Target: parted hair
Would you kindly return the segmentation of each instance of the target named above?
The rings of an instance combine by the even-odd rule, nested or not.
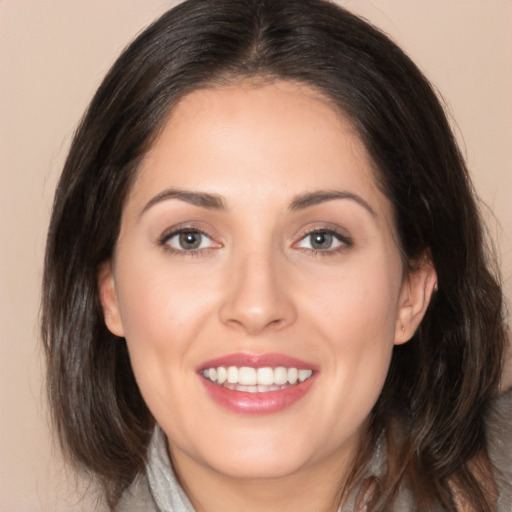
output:
[[[123,206],[139,166],[173,108],[184,95],[198,88],[217,87],[241,79],[286,80],[315,87],[353,126],[373,161],[377,183],[392,203],[403,259],[411,266],[423,255],[431,259],[437,273],[439,284],[423,321],[411,341],[395,348],[387,380],[372,413],[364,449],[355,463],[348,486],[364,485],[369,458],[377,442],[384,439],[389,461],[385,473],[372,481],[373,497],[368,510],[393,510],[393,501],[402,485],[413,489],[419,510],[456,509],[455,488],[480,512],[493,509],[487,481],[493,475],[487,454],[485,422],[491,400],[499,386],[506,338],[501,289],[486,243],[479,209],[465,164],[437,94],[410,58],[382,32],[343,8],[323,0],[188,0],[172,8],[134,40],[116,61],[96,93],[75,134],[55,196],[46,249],[42,307],[42,334],[47,360],[47,386],[54,425],[63,448],[72,463],[98,479],[112,508],[145,464],[147,447],[155,422],[142,397],[133,375],[124,339],[113,336],[105,326],[98,291],[98,268],[112,257],[119,231]]]

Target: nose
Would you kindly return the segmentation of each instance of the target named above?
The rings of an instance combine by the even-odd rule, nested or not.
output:
[[[231,266],[223,302],[220,308],[220,317],[222,322],[228,326],[244,330],[251,335],[257,335],[269,330],[280,330],[293,323],[296,318],[296,310],[287,281],[286,273],[276,267],[277,256],[252,253],[239,256],[239,261]]]

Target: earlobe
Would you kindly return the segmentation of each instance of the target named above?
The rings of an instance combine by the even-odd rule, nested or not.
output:
[[[437,282],[437,275],[430,258],[424,257],[419,265],[405,277],[400,296],[399,305],[395,329],[395,344],[403,344],[412,338],[416,330],[420,324],[426,312]]]
[[[100,265],[98,272],[98,286],[99,296],[103,312],[105,324],[112,334],[120,337],[124,337],[124,330],[122,324],[112,267],[112,263],[108,261]]]

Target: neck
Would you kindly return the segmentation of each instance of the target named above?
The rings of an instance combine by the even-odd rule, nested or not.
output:
[[[173,463],[181,485],[197,512],[213,512],[221,510],[225,512],[268,512],[268,510],[278,510],[282,512],[337,512],[340,504],[344,487],[354,459],[354,455],[335,453],[329,459],[307,467],[285,476],[270,478],[239,478],[225,475],[216,471],[210,467],[198,464],[187,456],[171,449]]]

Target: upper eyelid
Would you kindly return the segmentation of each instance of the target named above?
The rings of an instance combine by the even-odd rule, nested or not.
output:
[[[337,229],[322,227],[316,227],[308,230],[295,239],[291,247],[299,250],[317,253],[328,254],[333,254],[339,252],[340,250],[347,249],[353,246],[354,244],[352,237],[348,234],[344,234]],[[319,232],[323,232],[332,234],[337,239],[341,246],[323,250],[310,248],[297,247],[304,239],[313,234]]]
[[[160,235],[159,240],[165,240],[182,233],[190,232],[191,233],[198,233],[203,235],[211,239],[212,237],[208,233],[203,230],[196,227],[180,227],[176,228],[171,228],[165,231]]]
[[[304,232],[302,236],[306,236],[313,233],[317,233],[322,232],[331,233],[335,235],[340,235],[338,236],[349,238],[348,234],[346,235],[339,230],[334,228],[320,227],[315,227],[317,228],[312,228]]]
[[[180,227],[176,228],[172,228],[163,232],[157,240],[156,245],[165,251],[173,253],[176,255],[187,256],[197,256],[213,249],[217,249],[223,246],[223,244],[215,241],[214,238],[203,230],[193,227]],[[183,233],[188,233],[186,232],[200,234],[208,239],[211,245],[207,247],[200,247],[188,250],[187,249],[174,247],[169,241]]]
[[[218,231],[211,226],[204,228],[197,223],[192,221],[192,222],[179,223],[162,230],[155,239],[158,244],[163,244],[172,237],[184,232],[194,232],[199,233],[208,238],[219,247],[225,245],[225,239]],[[292,247],[309,235],[320,232],[325,232],[333,234],[338,240],[347,245],[353,245],[353,237],[347,230],[339,226],[324,222],[312,223],[308,226],[301,228],[292,238],[291,246]]]
[[[160,240],[182,232],[195,232],[200,233],[208,237],[213,240],[220,240],[221,238],[220,234],[213,226],[209,225],[205,225],[205,223],[201,221],[186,221],[184,222],[179,222],[170,226],[166,227],[165,229],[161,230],[159,235],[157,235],[157,239]]]
[[[320,223],[319,225],[310,227],[300,231],[296,237],[296,240],[301,240],[305,237],[311,234],[319,232],[325,232],[330,233],[341,238],[345,240],[352,240],[352,236],[348,232],[348,231],[342,228],[337,226],[333,226],[329,224],[324,224]]]

